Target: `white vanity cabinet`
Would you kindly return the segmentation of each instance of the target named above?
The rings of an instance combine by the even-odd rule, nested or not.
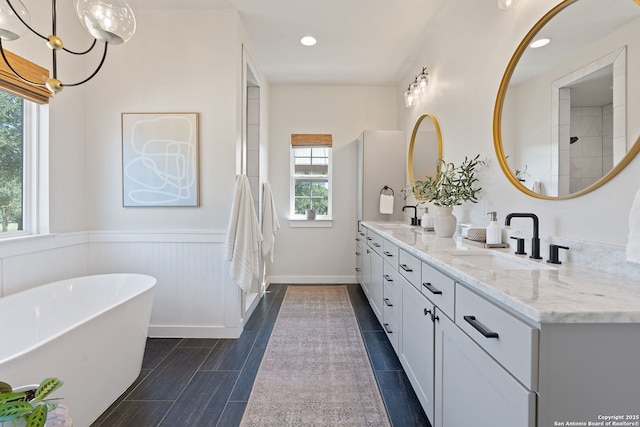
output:
[[[401,277],[397,270],[398,260],[398,247],[387,240],[383,240],[383,245],[383,311],[383,327],[396,353],[399,353],[400,339],[400,330],[401,294],[400,283]]]
[[[383,269],[382,250],[383,240],[380,235],[366,228],[365,242],[363,257],[363,281],[362,285],[371,306],[379,321],[383,324]]]
[[[432,421],[434,417],[434,332],[435,306],[413,285],[404,278],[400,276],[400,286],[402,298],[401,325],[401,344],[398,356],[410,382],[428,418]]]
[[[357,283],[362,284],[363,280],[364,268],[364,252],[366,244],[365,242],[366,234],[363,227],[362,229],[356,232],[355,243],[355,249],[356,265],[355,267]]]
[[[416,230],[365,224],[364,229],[371,231],[370,254],[363,259],[364,271],[379,276],[377,261],[382,265],[382,286],[376,285],[374,276],[362,281],[374,311],[382,307],[382,322],[392,333],[388,335],[417,396],[434,427],[502,426],[537,427],[572,425],[608,425],[596,423],[606,421],[640,423],[640,370],[637,365],[640,352],[640,311],[634,303],[639,297],[636,282],[616,283],[618,279],[568,266],[559,271],[553,270],[529,273],[522,271],[489,271],[456,265],[449,252],[457,250],[455,244],[422,234],[420,241],[415,238]],[[536,288],[536,293],[520,295],[527,286]]]
[[[435,417],[430,419],[435,427],[458,427],[481,426],[504,427],[535,427],[536,402],[535,394],[521,384],[446,316],[439,314],[435,327]]]

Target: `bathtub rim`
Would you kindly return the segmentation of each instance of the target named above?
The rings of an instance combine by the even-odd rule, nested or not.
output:
[[[82,319],[82,321],[57,331],[56,333],[4,358],[0,359],[0,366],[27,354],[52,341],[77,327],[98,317],[118,306],[124,304],[133,299],[148,292],[154,292],[157,282],[157,278],[148,274],[136,273],[105,273],[103,274],[97,274],[78,276],[46,283],[12,294],[0,298],[0,301],[11,302],[12,297],[28,292],[36,292],[37,289],[55,285],[64,282],[69,282],[80,279],[87,279],[99,277],[103,278],[108,277],[136,277],[145,280],[145,285],[143,289],[133,293],[116,305],[111,305],[97,311],[89,316]]]

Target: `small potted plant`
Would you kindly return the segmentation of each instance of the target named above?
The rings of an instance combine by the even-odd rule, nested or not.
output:
[[[464,161],[458,165],[441,160],[437,173],[435,177],[430,176],[414,182],[412,189],[417,198],[431,202],[438,208],[434,221],[435,234],[441,237],[451,237],[455,232],[457,220],[452,211],[454,206],[460,205],[465,202],[477,203],[477,193],[482,189],[477,186],[476,167],[483,164],[478,155],[471,159],[465,157]]]
[[[21,426],[30,427],[43,427],[47,421],[48,417],[51,418],[58,406],[58,404],[52,400],[45,400],[51,393],[61,387],[63,383],[59,378],[47,378],[38,385],[22,387],[15,390],[7,383],[0,382],[0,426],[7,427]],[[68,423],[63,422],[57,424],[63,426]],[[69,418],[65,414],[64,418]]]

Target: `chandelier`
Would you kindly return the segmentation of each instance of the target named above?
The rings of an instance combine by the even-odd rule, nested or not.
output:
[[[56,0],[51,0],[51,14],[52,34],[47,36],[40,33],[31,27],[29,11],[20,0],[0,0],[0,53],[4,61],[13,74],[27,83],[36,86],[45,86],[54,95],[59,92],[65,87],[77,86],[85,83],[94,77],[102,67],[106,58],[108,45],[112,44],[116,45],[126,43],[133,35],[136,28],[135,17],[132,10],[125,0],[74,0],[76,12],[83,25],[94,39],[92,44],[85,51],[73,51],[65,48],[62,40],[57,35],[57,9]],[[52,51],[52,66],[50,72],[51,76],[44,83],[32,81],[20,75],[8,60],[2,42],[16,40],[29,31],[42,39]],[[58,79],[57,64],[57,54],[61,51],[75,55],[84,55],[92,51],[98,40],[104,42],[104,50],[100,61],[96,69],[85,79],[75,83],[64,83]]]

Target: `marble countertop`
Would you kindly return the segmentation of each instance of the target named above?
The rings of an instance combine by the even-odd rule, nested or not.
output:
[[[406,251],[422,259],[493,301],[520,316],[537,324],[550,323],[640,323],[640,282],[567,264],[553,265],[541,260],[532,260],[525,255],[517,256],[509,249],[486,249],[458,242],[453,238],[437,238],[434,233],[402,223],[366,221],[362,223]],[[482,267],[468,262],[467,256],[493,254],[498,261],[503,260],[507,263],[515,262],[521,264],[522,268]]]

